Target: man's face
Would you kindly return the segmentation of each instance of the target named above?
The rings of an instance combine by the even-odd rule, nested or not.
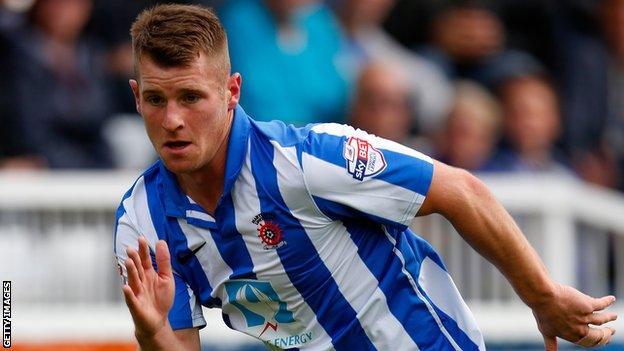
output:
[[[149,57],[143,57],[138,65],[139,81],[130,80],[138,111],[143,117],[148,135],[155,149],[169,170],[177,174],[192,173],[203,169],[212,162],[216,155],[225,152],[226,144],[234,109],[240,97],[240,75],[236,74],[229,76],[215,61],[202,54],[188,66],[162,67],[153,62]]]

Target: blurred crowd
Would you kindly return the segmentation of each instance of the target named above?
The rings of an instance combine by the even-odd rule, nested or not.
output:
[[[474,171],[552,173],[579,178],[614,189],[624,190],[624,0],[295,0],[206,0],[189,2],[215,7],[227,31],[233,70],[243,74],[242,107],[258,120],[279,119],[298,125],[316,122],[344,122],[415,148],[445,162]],[[159,1],[141,0],[0,0],[0,168],[119,168],[151,162],[153,155],[139,152],[138,163],[123,158],[141,148],[133,140],[143,138],[128,81],[134,73],[128,28],[140,10]]]

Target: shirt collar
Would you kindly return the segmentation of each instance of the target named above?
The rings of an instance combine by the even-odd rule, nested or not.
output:
[[[229,136],[225,170],[224,187],[222,198],[230,193],[234,183],[242,167],[247,151],[247,143],[251,125],[250,118],[238,104],[235,109],[231,128]],[[200,206],[193,206],[186,195],[180,188],[174,173],[173,173],[166,168],[162,160],[159,160],[160,174],[160,182],[161,190],[164,194],[164,206],[166,215],[181,218],[187,218],[187,210],[197,210]]]

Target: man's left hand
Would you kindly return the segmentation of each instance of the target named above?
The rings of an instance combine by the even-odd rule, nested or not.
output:
[[[571,287],[562,285],[557,285],[553,296],[537,305],[532,307],[539,329],[544,338],[545,350],[550,351],[557,350],[557,336],[583,347],[596,347],[608,344],[616,330],[609,327],[600,327],[604,324],[616,320],[617,314],[601,311],[613,304],[615,300],[615,296],[607,296],[596,298],[586,295]]]

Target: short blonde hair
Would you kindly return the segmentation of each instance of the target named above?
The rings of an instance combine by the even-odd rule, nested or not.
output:
[[[226,33],[219,19],[211,9],[196,5],[166,4],[168,5],[159,5],[145,10],[140,13],[131,28],[132,44],[136,71],[138,64],[143,57],[147,56],[160,66],[169,67],[191,64],[202,52],[211,57],[223,59],[224,68],[229,75],[230,67]]]

